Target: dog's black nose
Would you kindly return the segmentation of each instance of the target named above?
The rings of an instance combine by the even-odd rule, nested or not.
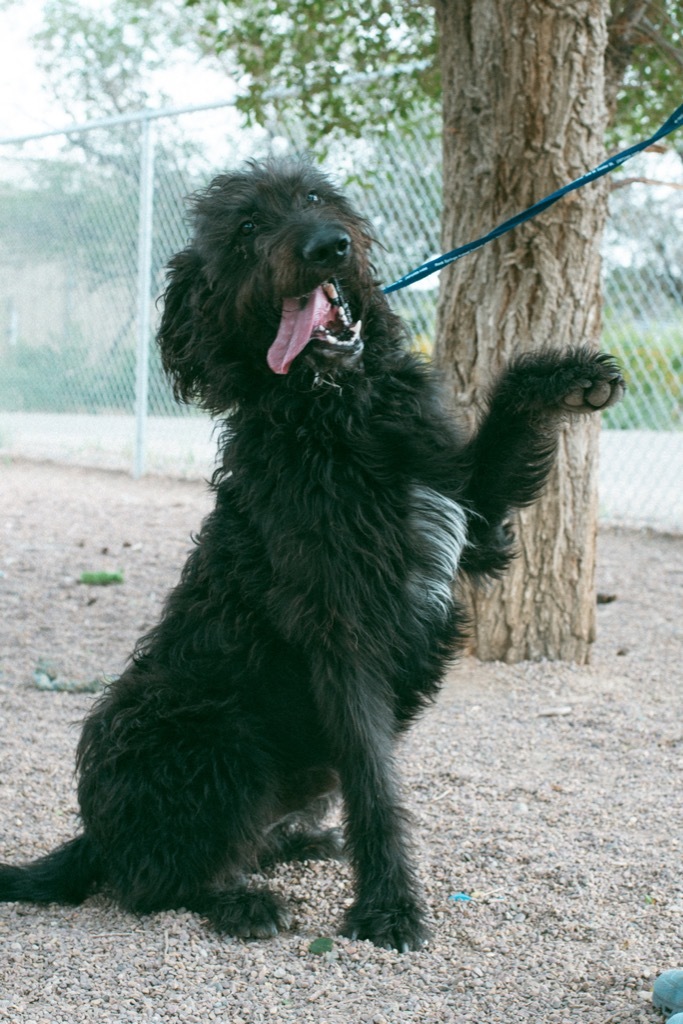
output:
[[[318,228],[304,244],[302,254],[305,261],[323,265],[336,265],[346,258],[350,251],[351,245],[351,238],[340,226],[328,225]]]

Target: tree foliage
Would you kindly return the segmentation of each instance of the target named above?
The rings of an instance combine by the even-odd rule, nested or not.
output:
[[[239,106],[250,120],[264,121],[285,116],[299,120],[313,139],[336,133],[359,136],[370,122],[377,130],[393,122],[423,116],[425,107],[433,104],[440,90],[433,7],[429,4],[408,0],[367,0],[362,6],[349,0],[293,0],[253,0],[247,4],[234,0],[187,0],[187,6],[203,13],[201,43],[205,51],[230,54],[241,74]]]
[[[169,64],[169,57],[187,50],[198,59],[201,55],[198,44],[203,22],[170,0],[112,0],[94,7],[79,0],[45,0],[43,8],[43,24],[33,37],[38,63],[44,73],[52,91],[75,120],[94,119],[130,112],[152,104],[163,105],[169,101],[162,74]]]
[[[416,0],[369,0],[361,6],[349,0],[251,0],[186,0],[186,6],[201,13],[200,40],[204,51],[230,54],[242,76],[241,107],[250,119],[263,121],[293,113],[306,127],[311,142],[334,131],[359,136],[369,126],[380,130],[392,123],[424,119],[427,110],[437,111],[441,90],[435,20],[432,4]],[[614,132],[622,139],[632,139],[655,129],[680,99],[680,81],[683,64],[683,9],[677,0],[611,0],[609,59],[624,84],[618,95]]]
[[[113,0],[93,7],[82,0],[44,0],[43,27],[34,37],[41,65],[56,96],[75,117],[98,117],[169,102],[161,82],[165,68],[181,53],[219,68],[237,84],[237,104],[249,123],[298,125],[302,136],[310,144],[327,137],[360,136],[431,119],[436,127],[441,89],[434,10],[429,0],[368,0],[362,5],[345,0],[187,0],[181,6],[170,0]],[[683,8],[677,0],[611,0],[610,39],[607,60],[622,85],[617,97],[611,142],[631,140],[653,131],[680,100],[680,83],[683,66]]]
[[[610,22],[610,42],[608,57],[616,67],[622,86],[617,98],[617,112],[612,130],[616,136],[626,141],[641,137],[658,127],[681,101],[681,83],[683,76],[683,9],[677,0],[611,0],[612,16]],[[671,144],[683,149],[683,143],[674,136]]]

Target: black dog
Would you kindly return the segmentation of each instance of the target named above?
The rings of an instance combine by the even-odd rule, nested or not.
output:
[[[463,614],[452,592],[457,572],[498,575],[512,557],[508,513],[534,500],[550,470],[562,415],[607,407],[622,395],[623,382],[613,359],[582,348],[518,358],[497,383],[477,436],[465,440],[444,412],[431,369],[406,349],[403,328],[373,278],[368,227],[326,177],[305,163],[268,161],[216,179],[194,202],[195,241],[172,259],[158,343],[177,395],[224,417],[223,464],[214,477],[215,502],[157,627],[139,642],[130,664],[99,700],[85,722],[77,756],[83,833],[31,865],[0,867],[0,900],[78,902],[102,886],[125,908],[140,912],[183,907],[204,914],[218,930],[240,936],[269,937],[289,923],[284,903],[244,877],[274,860],[337,855],[338,835],[317,825],[330,797],[340,791],[345,811],[345,843],[355,872],[356,894],[343,933],[402,950],[419,947],[427,932],[393,774],[392,751],[397,736],[435,695],[447,664],[463,641]]]

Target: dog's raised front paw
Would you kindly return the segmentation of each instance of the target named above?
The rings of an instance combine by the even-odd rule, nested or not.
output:
[[[625,383],[616,361],[608,354],[597,354],[591,364],[577,368],[578,379],[572,382],[570,388],[560,399],[560,404],[568,411],[576,413],[594,412],[606,409],[621,400],[625,391]]]
[[[624,394],[625,384],[616,360],[610,355],[596,352],[585,345],[564,352],[548,350],[525,354],[512,362],[500,381],[493,398],[493,410],[498,404],[507,411],[526,414],[538,411],[588,413],[605,409],[619,401]]]
[[[429,931],[424,923],[424,914],[418,905],[410,903],[399,907],[368,909],[359,904],[352,906],[347,913],[341,933],[350,939],[368,939],[378,947],[406,952],[420,949],[429,937]]]

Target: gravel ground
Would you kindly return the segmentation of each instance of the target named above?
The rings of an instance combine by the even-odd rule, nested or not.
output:
[[[336,927],[351,894],[348,868],[336,863],[280,866],[270,882],[290,900],[295,927],[273,941],[247,942],[215,937],[195,915],[173,912],[136,919],[96,896],[77,908],[0,905],[0,1020],[21,1024],[224,1022],[232,1024],[397,1024],[401,1022],[643,1024],[661,1020],[649,1001],[653,978],[665,968],[683,966],[683,879],[681,875],[683,734],[681,691],[683,537],[604,531],[599,544],[599,590],[616,598],[598,607],[599,635],[590,667],[543,663],[481,665],[469,658],[453,670],[438,704],[416,726],[401,748],[401,765],[435,937],[424,951],[402,955],[336,937]],[[0,466],[0,848],[4,859],[33,857],[73,833],[75,808],[72,768],[78,725],[93,697],[88,694],[38,691],[30,680],[39,658],[48,657],[64,678],[83,681],[119,671],[137,636],[154,621],[167,586],[172,584],[209,500],[203,485],[16,461]],[[93,588],[76,583],[82,571],[124,571],[124,585]],[[330,936],[332,951],[317,956],[308,949],[313,939]]]

